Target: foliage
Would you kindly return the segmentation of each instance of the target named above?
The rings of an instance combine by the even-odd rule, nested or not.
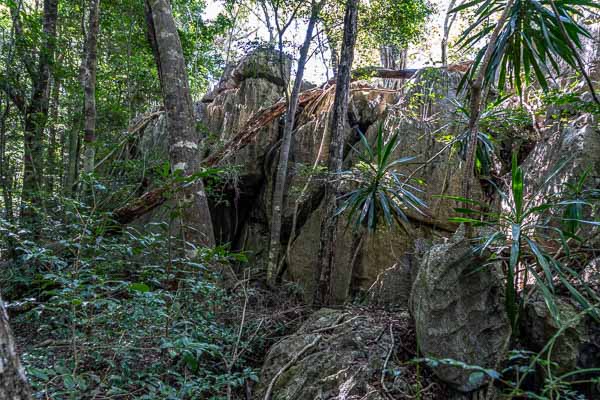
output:
[[[563,122],[567,122],[572,115],[584,112],[600,115],[600,106],[596,103],[584,100],[574,87],[577,82],[573,82],[573,83],[563,88],[557,89],[551,89],[542,94],[541,98],[543,106],[543,109],[547,109],[551,113],[550,116],[554,119]]]
[[[562,203],[564,207],[562,218],[563,224],[563,231],[571,237],[575,237],[578,230],[585,218],[585,209],[594,209],[593,202],[597,202],[600,197],[600,189],[589,189],[586,185],[592,169],[588,167],[574,183],[565,182],[565,197],[571,200]]]
[[[383,45],[404,48],[410,44],[418,42],[423,36],[425,32],[425,24],[434,12],[433,4],[427,0],[402,0],[398,1],[377,0],[373,1],[361,1],[359,5],[358,22],[359,32],[355,52],[357,56],[357,65],[371,65],[376,58],[373,57],[373,50]],[[344,14],[343,1],[326,1],[321,17],[322,22],[330,50],[339,51],[339,47],[342,40],[342,27],[340,23],[343,19]]]
[[[563,1],[545,0],[516,0],[509,11],[509,15],[503,26],[493,51],[491,61],[486,67],[484,82],[484,86],[489,86],[498,78],[498,88],[504,89],[508,80],[521,94],[525,85],[529,84],[533,75],[544,90],[548,88],[548,78],[551,66],[556,74],[560,73],[559,61],[563,61],[573,68],[577,68],[576,58],[569,45],[570,40],[578,49],[582,48],[582,37],[592,37],[578,18],[583,15],[582,9],[599,6],[592,0],[567,0]],[[458,43],[462,49],[468,49],[478,45],[497,25],[493,22],[504,10],[508,3],[500,0],[474,0],[465,2],[451,11],[456,12],[475,7],[477,18],[462,34]],[[473,79],[488,45],[483,45],[463,81]],[[551,1],[555,4],[568,34],[568,39],[563,35],[556,17],[551,8]]]
[[[23,300],[17,303],[27,311],[14,321],[27,345],[23,360],[38,396],[56,399],[77,399],[109,396],[139,399],[225,398],[228,391],[237,391],[258,377],[250,360],[263,347],[263,332],[258,332],[260,321],[249,318],[241,333],[238,319],[231,317],[232,307],[242,307],[243,297],[240,292],[230,293],[221,288],[218,265],[245,262],[245,257],[217,248],[200,252],[196,259],[182,258],[177,238],[169,236],[169,223],[151,224],[144,235],[131,227],[118,237],[109,233],[110,216],[97,213],[84,204],[70,200],[61,205],[68,221],[49,220],[48,234],[63,238],[53,246],[30,240],[30,232],[24,230],[14,231],[6,223],[4,233],[11,235],[17,245],[20,256],[11,267],[3,271],[3,297]],[[253,297],[250,288],[243,292]]]
[[[393,45],[401,48],[422,38],[424,33],[424,24],[433,12],[433,6],[429,1],[417,0],[387,1],[388,0],[374,0],[367,3],[361,11],[364,15],[361,17],[360,26],[373,41],[375,45],[379,44],[386,45]]]
[[[96,123],[97,137],[96,148],[97,160],[103,160],[94,176],[112,194],[110,201],[103,202],[104,209],[110,209],[127,198],[148,179],[148,171],[155,167],[138,155],[140,134],[125,134],[140,113],[158,108],[162,97],[153,55],[147,41],[143,1],[117,0],[100,4],[100,22],[96,95],[97,118]],[[82,152],[82,90],[79,77],[83,36],[81,22],[86,7],[83,3],[59,1],[59,9],[57,46],[59,50],[51,67],[50,109],[48,113],[48,137],[41,138],[45,168],[40,172],[48,183],[44,189],[49,196],[70,193],[72,182],[79,179],[78,159]],[[0,26],[0,75],[1,85],[0,111],[8,110],[5,125],[6,145],[4,167],[17,171],[22,170],[23,134],[23,112],[16,106],[8,103],[7,87],[24,97],[28,97],[34,83],[28,71],[29,65],[34,62],[43,38],[39,2],[11,1],[1,6],[3,22]],[[203,1],[177,1],[172,2],[186,59],[192,95],[197,98],[207,90],[209,80],[219,74],[223,66],[214,44],[215,38],[222,33],[230,22],[221,15],[211,22],[203,21],[202,14],[206,6]],[[17,173],[13,188],[2,188],[16,194],[20,192],[21,179]],[[21,35],[15,32],[14,21],[18,21],[22,30]],[[18,204],[19,196],[13,196],[13,203]]]
[[[493,246],[497,255],[508,253],[506,293],[506,309],[514,332],[517,332],[519,319],[525,299],[524,293],[519,299],[517,294],[521,282],[528,282],[531,275],[544,297],[547,307],[555,320],[561,321],[555,302],[555,281],[557,280],[566,287],[576,301],[587,310],[590,306],[590,301],[572,285],[571,280],[580,281],[580,277],[554,254],[565,254],[568,262],[570,251],[565,232],[560,227],[566,219],[553,216],[552,212],[557,213],[563,206],[568,208],[575,204],[580,205],[582,201],[569,199],[547,199],[543,202],[539,201],[538,197],[546,187],[552,183],[553,179],[566,165],[566,161],[560,163],[542,183],[526,197],[525,192],[523,170],[517,163],[517,155],[513,152],[510,194],[498,191],[504,203],[505,211],[499,212],[485,212],[486,206],[474,200],[455,197],[456,199],[481,208],[477,210],[470,208],[457,208],[456,211],[469,216],[452,218],[453,222],[466,223],[487,227],[482,231],[480,250],[482,252]],[[578,218],[566,220],[578,223],[595,223]],[[591,315],[600,318],[595,310]],[[553,223],[558,218],[559,224]]]
[[[402,207],[408,208],[421,215],[425,215],[422,209],[426,207],[425,203],[412,192],[423,192],[409,183],[412,179],[395,170],[415,158],[407,157],[396,159],[391,158],[398,146],[398,133],[393,134],[387,143],[384,139],[383,129],[380,124],[374,148],[369,144],[366,137],[359,132],[362,151],[354,149],[359,160],[351,171],[342,172],[340,178],[344,183],[356,187],[341,197],[342,204],[338,211],[338,215],[349,210],[348,219],[355,220],[356,227],[363,225],[374,232],[383,220],[388,227],[392,227],[396,223],[401,226],[410,223]]]

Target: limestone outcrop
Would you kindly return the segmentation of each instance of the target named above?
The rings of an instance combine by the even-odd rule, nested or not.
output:
[[[450,100],[458,78],[436,70],[426,70],[417,75],[409,85],[405,96],[398,91],[377,88],[361,82],[353,83],[351,92],[349,122],[346,133],[346,167],[350,168],[355,160],[351,146],[358,141],[358,130],[372,140],[380,126],[388,135],[399,131],[401,140],[394,157],[415,156],[415,164],[398,172],[422,181],[423,200],[429,205],[428,214],[432,217],[426,218],[414,213],[410,232],[381,230],[363,239],[360,249],[355,249],[358,240],[344,220],[340,221],[341,237],[338,247],[340,252],[332,284],[335,302],[344,302],[351,290],[367,290],[379,274],[395,264],[413,247],[414,239],[446,234],[454,229],[447,221],[449,206],[434,196],[450,192],[458,186],[460,166],[457,159],[449,158],[449,152],[442,151],[444,144],[436,140],[433,134],[453,112]],[[326,165],[328,153],[328,120],[333,97],[333,88],[325,88],[321,97],[300,112],[292,144],[288,178],[288,190],[284,200],[283,246],[289,245],[286,262],[285,278],[299,283],[305,294],[305,300],[311,301],[314,287],[321,221],[320,210],[321,189],[320,176],[311,172],[313,168]],[[276,163],[276,141],[263,160],[263,184],[255,189],[255,205],[249,212],[249,217],[240,228],[238,247],[258,255],[254,260],[259,265],[263,260],[262,255],[266,254],[271,194]],[[245,174],[239,181],[247,180],[247,171],[256,171],[254,158],[243,157]],[[259,144],[272,137],[266,132],[256,139]],[[434,162],[426,164],[432,157]]]
[[[446,221],[455,202],[441,199],[438,195],[457,192],[462,174],[459,159],[449,151],[449,146],[438,138],[454,133],[454,126],[446,122],[452,119],[456,104],[452,101],[459,78],[457,74],[431,68],[420,71],[399,90],[386,89],[360,81],[352,83],[346,136],[345,168],[351,168],[357,158],[352,149],[359,139],[359,131],[372,141],[380,128],[388,135],[398,132],[401,139],[393,157],[415,156],[414,162],[399,168],[398,172],[410,178],[421,191],[419,195],[428,206],[425,215],[408,212],[411,224],[408,230],[380,230],[360,240],[342,217],[340,221],[341,236],[338,247],[343,254],[339,255],[332,284],[335,302],[342,303],[348,298],[349,293],[368,289],[380,273],[398,263],[413,247],[416,239],[450,235],[456,227]],[[307,302],[311,301],[314,288],[321,221],[322,170],[327,164],[329,135],[328,126],[335,88],[331,86],[313,89],[314,96],[300,108],[291,146],[283,214],[282,245],[285,249],[284,278],[298,283]],[[253,133],[242,146],[220,162],[219,166],[229,169],[229,181],[225,190],[212,197],[211,208],[217,241],[230,244],[233,249],[247,252],[254,266],[264,265],[267,252],[271,209],[271,201],[282,120],[275,118]],[[266,110],[280,99],[284,89],[278,53],[262,49],[247,55],[237,66],[228,68],[220,82],[196,106],[200,132],[204,137],[202,156],[208,157],[219,152],[262,110]],[[159,118],[147,131],[148,153],[162,148],[165,155],[164,126]],[[289,77],[289,60],[285,57],[284,76]]]
[[[415,156],[414,162],[398,168],[398,172],[409,178],[423,191],[418,194],[428,206],[425,215],[410,212],[411,225],[409,231],[383,229],[360,240],[342,217],[340,224],[339,256],[332,284],[335,302],[341,303],[347,299],[349,293],[369,289],[380,274],[395,265],[414,247],[414,240],[449,236],[457,227],[447,222],[457,204],[438,195],[461,194],[462,163],[443,138],[453,136],[460,127],[456,122],[456,88],[459,78],[458,74],[430,68],[417,72],[413,78],[405,82],[401,91],[382,88],[361,81],[352,83],[346,138],[345,168],[351,168],[356,159],[351,147],[357,143],[359,131],[372,141],[381,127],[387,136],[399,132],[399,144],[393,157]],[[291,147],[283,214],[282,243],[286,256],[283,266],[284,278],[299,284],[307,301],[311,301],[314,289],[321,222],[322,168],[327,165],[329,135],[328,124],[334,93],[333,86],[312,89],[310,100],[303,104],[299,111]],[[218,164],[228,169],[229,182],[224,190],[213,196],[211,205],[216,235],[220,243],[230,243],[233,249],[247,252],[255,266],[264,265],[268,246],[272,194],[282,119],[275,117],[251,135],[242,146]],[[262,110],[266,110],[280,100],[284,89],[278,53],[262,49],[249,54],[236,66],[229,68],[217,86],[198,103],[197,112],[204,141],[202,157],[208,157],[219,152]],[[600,148],[597,123],[584,116],[536,145],[522,165],[531,184],[526,185],[526,190],[535,187],[558,161],[566,155],[574,156],[574,165],[564,169],[548,190],[558,191],[563,182],[571,181],[589,165],[597,170]],[[155,145],[150,148],[165,148],[160,133],[164,126],[159,118],[143,135],[144,139]],[[283,75],[288,79],[290,66],[288,59],[284,57]],[[598,186],[597,177],[591,176],[589,184]]]

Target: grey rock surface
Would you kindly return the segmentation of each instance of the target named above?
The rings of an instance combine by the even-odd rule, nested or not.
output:
[[[470,243],[457,234],[447,243],[434,245],[423,257],[411,292],[411,309],[414,318],[418,343],[423,356],[434,360],[451,359],[469,365],[495,369],[504,355],[511,332],[509,322],[505,312],[503,281],[497,264],[483,265],[489,262],[486,257],[474,254]],[[477,389],[485,384],[485,378],[474,371],[441,363],[433,372],[441,379],[462,392],[469,392]]]
[[[271,400],[360,399],[385,399],[391,396],[414,395],[413,374],[395,361],[398,357],[392,357],[390,352],[397,352],[402,348],[398,345],[403,341],[402,333],[410,325],[410,317],[407,312],[393,314],[350,309],[343,310],[321,309],[313,314],[300,328],[296,333],[285,338],[271,347],[260,374],[260,381],[256,391],[256,398],[263,399],[271,385]],[[385,369],[384,385],[385,389],[381,386],[381,375]],[[422,394],[424,399],[432,398],[432,394]],[[424,383],[431,382],[430,378],[423,376]],[[308,346],[305,352],[298,356]]]

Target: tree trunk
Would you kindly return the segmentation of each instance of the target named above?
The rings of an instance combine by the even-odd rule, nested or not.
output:
[[[329,45],[330,49],[330,55],[331,59],[330,60],[333,77],[337,77],[338,71],[339,61],[337,43],[330,41]]]
[[[294,84],[287,108],[279,157],[279,161],[275,181],[275,188],[273,193],[272,206],[271,234],[270,238],[269,255],[267,271],[267,281],[272,285],[277,277],[279,261],[282,217],[283,200],[288,167],[289,154],[300,92],[305,68],[312,39],[312,33],[320,12],[323,1],[317,3],[313,0],[311,7],[311,15],[307,27],[305,39],[300,51],[300,55]]]
[[[11,110],[10,102],[7,98],[5,106],[0,115],[0,190],[2,190],[2,197],[4,214],[3,216],[6,221],[10,223],[14,222],[13,201],[13,186],[14,166],[11,165],[11,161],[6,151],[6,122]],[[16,255],[16,244],[14,238],[10,235],[3,235],[7,250],[5,255],[7,259],[13,259]]]
[[[448,42],[450,30],[458,14],[456,13],[450,14],[450,11],[455,8],[456,0],[451,0],[449,4],[447,9],[443,27],[443,36],[441,42],[441,56],[442,66],[447,69],[448,63],[447,50],[448,46]]]
[[[28,400],[32,399],[31,390],[24,370],[20,362],[15,343],[8,320],[8,316],[2,299],[0,297],[0,399],[11,400]]]
[[[475,80],[471,83],[470,94],[470,110],[468,130],[469,134],[469,140],[467,150],[467,154],[463,179],[463,195],[465,199],[470,199],[475,178],[475,173],[474,169],[476,150],[478,142],[479,121],[481,112],[482,102],[482,88],[486,70],[491,59],[498,36],[509,14],[515,0],[508,0],[504,10],[498,21],[496,26],[492,33],[482,60],[479,66],[479,70]]]
[[[34,218],[35,208],[41,204],[41,196],[40,191],[43,180],[43,143],[44,131],[48,117],[49,99],[50,70],[53,62],[56,40],[58,9],[58,0],[44,0],[43,27],[43,39],[38,64],[36,78],[33,83],[33,89],[30,101],[25,114],[24,135],[24,172],[23,177],[22,200],[23,205],[22,216],[26,222],[32,222]]]
[[[267,29],[269,36],[269,42],[267,43],[271,44],[275,42],[275,36],[273,27],[271,23],[271,16],[270,16],[266,0],[262,0],[258,2],[260,6],[264,16],[265,20],[265,25]]]
[[[589,74],[591,79],[595,81],[597,88],[600,83],[600,22],[597,22],[594,31],[593,30],[590,46]]]
[[[347,117],[352,64],[357,33],[358,5],[358,0],[347,0],[344,22],[344,32],[340,57],[338,66],[336,87],[330,133],[331,140],[329,148],[328,174],[332,177],[340,172],[342,168],[345,128]],[[337,212],[338,208],[339,180],[335,179],[327,179],[325,183],[325,192],[324,199],[325,211],[321,226],[321,232],[318,262],[319,280],[315,300],[321,304],[327,304],[331,302],[331,274],[335,259],[335,248],[337,232]]]
[[[85,35],[80,79],[83,90],[84,98],[83,112],[84,118],[84,144],[83,169],[86,174],[94,172],[96,136],[96,106],[95,95],[96,79],[97,57],[97,40],[99,28],[99,6],[100,0],[89,0],[89,12],[87,30],[84,34]]]
[[[170,5],[168,0],[145,0],[149,40],[155,56],[162,90],[167,119],[167,127],[169,134],[169,155],[173,173],[180,171],[185,176],[189,176],[200,171],[200,153],[198,143],[199,136],[196,131],[192,100],[190,92],[186,67],[181,44]],[[181,207],[181,221],[187,224],[183,229],[184,239],[196,245],[213,246],[215,242],[213,229],[208,202],[201,179],[196,179],[194,183],[176,193],[176,199]]]
[[[0,189],[2,190],[3,200],[4,218],[9,222],[13,222],[12,193],[12,189],[11,178],[12,174],[10,170],[10,161],[6,153],[6,122],[10,112],[10,102],[7,100],[4,108],[0,117]]]
[[[64,184],[64,192],[66,196],[70,196],[74,195],[76,183],[78,179],[79,173],[80,143],[80,137],[77,126],[78,126],[78,122],[76,118],[74,118],[74,126],[69,132],[68,138],[67,167]]]
[[[45,185],[47,193],[52,194],[55,188],[55,181],[58,174],[58,158],[57,154],[59,149],[59,145],[57,135],[57,129],[59,112],[60,92],[61,82],[55,76],[53,80],[50,113],[50,119],[51,123],[48,129],[48,145],[46,159],[46,180]]]

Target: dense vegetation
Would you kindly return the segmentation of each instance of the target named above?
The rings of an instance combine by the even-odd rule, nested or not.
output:
[[[583,319],[593,332],[600,332],[600,275],[589,275],[589,265],[600,269],[598,254],[599,155],[552,154],[550,166],[527,161],[537,145],[559,141],[563,130],[585,128],[600,133],[600,18],[595,0],[483,0],[433,3],[426,0],[223,0],[87,0],[0,0],[0,399],[212,399],[291,398],[272,391],[276,381],[322,338],[306,346],[268,382],[259,382],[267,353],[320,307],[340,307],[333,286],[341,264],[351,276],[345,306],[365,311],[367,294],[354,265],[381,232],[400,232],[412,241],[426,226],[446,237],[461,229],[486,272],[499,265],[510,338],[497,365],[471,365],[463,360],[430,358],[416,347],[397,351],[390,321],[391,348],[373,384],[385,398],[446,398],[448,392],[423,369],[450,366],[473,372],[473,379],[486,379],[509,398],[582,399],[600,395],[600,363],[566,370],[551,357]],[[241,123],[220,120],[220,132],[205,122],[216,97],[240,87],[249,54],[276,54],[252,66],[259,91],[279,84],[276,100],[257,106],[251,96],[222,108],[247,118]],[[290,271],[290,247],[319,203],[320,228],[311,288],[302,287]],[[359,116],[373,111],[353,98],[357,87],[380,91],[378,99],[399,95],[400,119],[408,125],[362,124]],[[553,329],[540,348],[528,345],[528,301],[540,295]],[[244,160],[275,122],[276,141],[261,159],[261,179],[272,186],[259,191]],[[264,218],[267,231],[263,253],[239,246],[238,220]],[[299,170],[297,135],[312,117],[319,154]],[[431,151],[425,160],[405,139],[408,129],[418,129]],[[430,188],[425,176],[440,164],[453,165],[441,188]],[[409,371],[409,388],[393,392],[385,383]],[[426,82],[446,85],[456,80],[454,94],[419,86]],[[248,203],[265,202],[266,216],[251,215]],[[453,110],[452,115],[427,114],[441,104]],[[585,355],[599,361],[600,338]],[[436,60],[432,68],[409,68],[427,58]],[[407,368],[387,371],[387,364],[395,358]],[[307,77],[322,76],[323,86],[308,84]],[[446,209],[443,224],[435,219],[440,206]],[[557,182],[571,168],[577,176]],[[341,243],[350,235],[350,255]],[[439,35],[431,27],[444,19]],[[575,312],[562,312],[567,301]],[[436,233],[425,238],[434,245]]]

